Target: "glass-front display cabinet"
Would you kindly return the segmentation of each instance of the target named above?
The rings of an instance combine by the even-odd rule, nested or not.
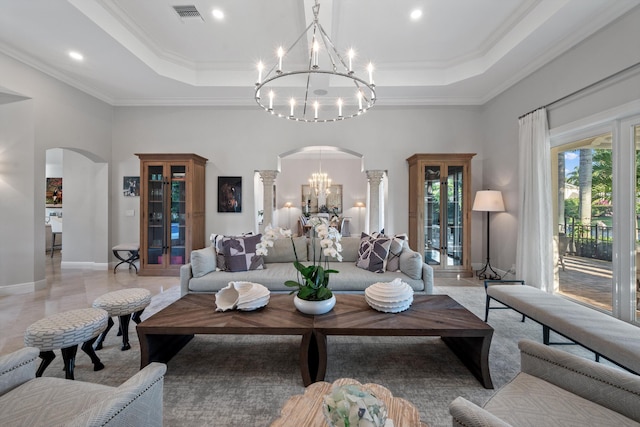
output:
[[[434,273],[442,277],[471,277],[473,273],[470,261],[470,252],[471,172],[471,159],[476,154],[466,153],[458,154],[416,154],[407,159],[409,166],[409,246],[423,255],[423,261],[434,268]]]
[[[137,154],[141,161],[140,252],[140,275],[179,275],[180,266],[189,261],[191,251],[205,247],[205,164],[207,159],[194,154]]]

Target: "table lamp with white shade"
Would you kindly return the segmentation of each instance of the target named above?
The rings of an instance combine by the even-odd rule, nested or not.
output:
[[[487,225],[486,262],[482,269],[478,270],[477,275],[479,279],[500,280],[502,277],[494,270],[490,264],[490,225],[489,216],[490,212],[501,212],[505,211],[504,203],[501,192],[496,190],[482,190],[477,192],[472,209],[474,211],[487,212]]]

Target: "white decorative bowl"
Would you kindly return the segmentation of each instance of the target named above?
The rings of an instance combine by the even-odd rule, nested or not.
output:
[[[365,300],[371,307],[379,311],[386,312],[395,313],[407,310],[410,306],[413,300],[413,289],[407,284],[398,278],[391,282],[379,282],[372,285],[365,289]]]

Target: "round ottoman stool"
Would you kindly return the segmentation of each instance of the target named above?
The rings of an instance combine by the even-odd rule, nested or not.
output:
[[[37,378],[42,376],[43,372],[55,357],[53,350],[61,349],[64,365],[66,379],[74,380],[74,369],[77,346],[82,343],[82,350],[90,357],[96,371],[105,368],[95,353],[92,346],[100,333],[108,326],[108,315],[105,310],[94,308],[87,308],[58,313],[35,322],[27,328],[24,338],[24,345],[39,348],[42,361],[36,373]]]
[[[109,316],[107,328],[97,339],[96,350],[101,349],[104,339],[114,323],[111,317],[115,316],[119,316],[119,331],[118,335],[122,335],[123,343],[121,349],[123,351],[130,349],[128,333],[129,320],[132,319],[136,324],[140,322],[140,316],[145,308],[150,304],[151,298],[151,292],[142,288],[134,288],[110,292],[101,296],[94,300],[93,307],[105,310]]]

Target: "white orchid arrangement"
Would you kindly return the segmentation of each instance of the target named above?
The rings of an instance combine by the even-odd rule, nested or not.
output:
[[[342,261],[342,245],[340,244],[341,236],[337,229],[329,226],[328,222],[324,219],[313,216],[308,222],[311,226],[312,252],[310,257],[314,264],[306,266],[299,261],[291,231],[280,227],[274,228],[269,224],[265,229],[260,242],[256,247],[256,255],[267,255],[269,248],[274,246],[274,241],[282,237],[289,238],[292,244],[296,260],[293,264],[298,272],[298,281],[289,280],[285,282],[286,286],[297,288],[297,294],[299,298],[311,301],[322,301],[332,297],[332,293],[328,286],[330,273],[338,273],[338,271],[329,269],[329,258],[334,258],[340,262]],[[316,257],[315,238],[319,238],[320,252]],[[292,293],[296,292],[295,288]]]

